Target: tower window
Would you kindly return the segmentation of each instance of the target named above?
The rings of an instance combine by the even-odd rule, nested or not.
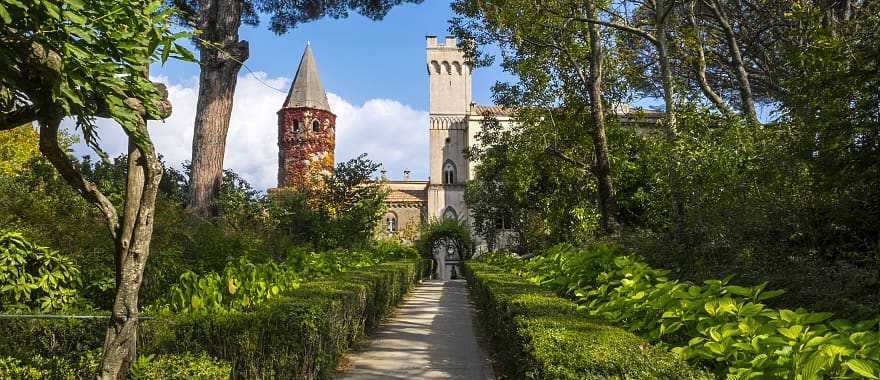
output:
[[[320,123],[316,120],[312,122],[312,131],[315,132],[319,132],[320,130]]]
[[[301,131],[302,127],[301,124],[303,123],[299,120],[295,120],[292,127],[293,131],[293,132],[297,132]]]
[[[451,160],[447,160],[444,164],[443,169],[443,179],[442,184],[454,184],[456,175],[456,168],[454,164]]]

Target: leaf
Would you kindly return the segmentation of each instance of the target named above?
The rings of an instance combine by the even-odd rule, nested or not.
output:
[[[803,326],[799,325],[795,325],[788,327],[778,328],[777,331],[783,335],[795,341],[801,334],[803,330]]]
[[[729,293],[746,297],[750,297],[752,294],[752,290],[749,288],[734,285],[730,285],[726,287],[726,288]]]
[[[785,291],[780,289],[781,290],[773,290],[764,292],[759,295],[757,299],[761,301],[777,297],[785,293]]]
[[[869,379],[880,379],[874,372],[880,372],[880,368],[876,364],[869,362],[865,360],[855,358],[849,360],[845,363],[852,371],[860,375]]]
[[[0,5],[0,17],[6,24],[10,24],[12,23],[12,19],[6,8],[1,4]]]
[[[794,322],[797,320],[798,314],[791,310],[787,309],[783,309],[779,310],[779,315],[782,320],[788,322]]]

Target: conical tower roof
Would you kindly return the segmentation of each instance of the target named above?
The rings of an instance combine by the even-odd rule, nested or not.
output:
[[[307,45],[303,54],[292,85],[282,108],[291,108],[304,107],[323,110],[331,112],[325,92],[321,83],[310,45]]]

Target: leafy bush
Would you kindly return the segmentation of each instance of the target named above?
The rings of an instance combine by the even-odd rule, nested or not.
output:
[[[419,238],[416,242],[416,248],[425,257],[429,258],[433,257],[434,248],[436,243],[449,239],[457,246],[457,248],[464,258],[469,258],[473,256],[475,244],[470,233],[470,226],[461,220],[453,218],[443,218],[432,220],[428,223],[422,226]]]
[[[158,353],[203,353],[232,363],[232,378],[262,379],[287,378],[305,379],[328,378],[341,355],[364,330],[373,328],[388,314],[410,286],[421,278],[422,261],[406,260],[376,265],[365,269],[335,275],[325,280],[305,283],[255,307],[249,312],[233,311],[222,313],[185,314],[166,324],[158,325],[144,351]]]
[[[225,380],[230,378],[231,368],[230,363],[203,354],[195,355],[185,353],[177,355],[142,355],[134,365],[130,368],[129,375],[132,380],[149,380],[153,379],[182,380],[194,379],[209,380]]]
[[[36,354],[23,360],[15,357],[0,357],[0,378],[6,379],[61,380],[76,380],[88,378],[94,378],[100,364],[100,350],[85,351],[82,355],[52,356],[45,356],[41,354]]]
[[[107,322],[103,320],[43,320],[2,318],[0,324],[0,379],[77,379],[94,378],[100,361],[100,352]]]
[[[221,274],[216,272],[209,272],[200,275],[190,271],[184,273],[177,284],[171,286],[169,302],[159,308],[178,313],[212,313],[236,310],[245,311],[254,309],[257,305],[297,288],[304,282],[355,269],[367,267],[392,259],[413,258],[413,249],[386,243],[376,249],[366,250],[348,250],[340,249],[317,253],[299,250],[292,251],[284,263],[253,263],[242,257],[238,262],[228,264]]]
[[[524,264],[513,264],[507,267],[578,302],[589,315],[621,323],[661,346],[669,347],[685,359],[714,366],[718,373],[735,378],[811,379],[828,378],[880,378],[880,317],[856,323],[841,319],[831,320],[832,313],[812,313],[802,309],[793,310],[768,308],[763,302],[783,292],[765,290],[766,283],[752,288],[728,284],[730,279],[705,281],[703,286],[667,279],[667,271],[651,268],[636,255],[625,255],[610,246],[598,246],[587,249],[576,249],[569,245],[560,245]],[[493,258],[496,263],[511,263],[509,259]]]
[[[667,351],[652,347],[638,337],[626,331],[592,320],[573,303],[502,269],[485,263],[470,261],[465,264],[465,274],[471,286],[473,297],[480,310],[480,319],[495,346],[499,362],[509,378],[522,379],[697,379],[707,377],[691,368]]]
[[[38,309],[43,311],[60,310],[75,304],[78,300],[78,290],[82,284],[80,272],[71,259],[45,247],[39,246],[26,239],[19,233],[0,230],[0,310],[21,310]]]

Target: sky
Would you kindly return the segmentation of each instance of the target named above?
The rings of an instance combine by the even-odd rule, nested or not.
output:
[[[340,162],[367,153],[369,159],[382,163],[390,178],[399,179],[405,169],[412,170],[413,179],[427,179],[428,135],[427,122],[428,82],[425,59],[425,35],[447,35],[448,21],[452,16],[448,1],[427,0],[420,4],[404,4],[393,8],[382,21],[373,21],[354,13],[344,19],[326,19],[302,25],[279,37],[267,29],[268,19],[264,14],[259,27],[242,26],[239,37],[250,42],[250,57],[240,72],[234,100],[224,162],[224,167],[240,174],[256,188],[262,190],[276,186],[277,170],[277,136],[276,113],[282,104],[307,42],[311,45],[331,109],[337,116],[336,162]],[[173,61],[163,66],[155,65],[151,70],[152,79],[167,84],[173,109],[170,119],[150,123],[150,131],[157,149],[167,163],[178,168],[191,157],[191,148],[198,88],[198,64]],[[497,80],[512,80],[497,67],[478,68],[473,74],[473,100],[481,104],[492,104],[490,88]],[[111,157],[123,153],[127,144],[123,133],[110,120],[98,120],[100,144]],[[81,143],[73,147],[77,155],[96,155]]]

